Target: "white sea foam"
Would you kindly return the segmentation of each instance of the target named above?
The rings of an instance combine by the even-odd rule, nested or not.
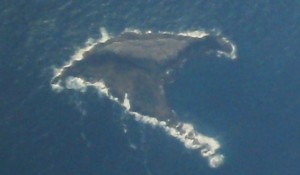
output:
[[[235,45],[236,44],[234,44],[225,37],[222,37],[222,39],[223,41],[231,46],[231,52],[229,53],[222,51],[217,51],[217,56],[224,56],[229,58],[233,60],[237,58],[237,49]]]
[[[130,110],[130,109],[131,105],[130,107],[130,102],[128,98],[128,94],[126,92],[124,99],[123,106],[127,109],[125,110]]]
[[[82,92],[86,92],[87,87],[92,87],[98,90],[99,93],[107,96],[111,100],[115,102],[124,107],[125,111],[132,116],[133,116],[136,121],[156,127],[162,128],[167,134],[175,138],[184,144],[187,149],[198,150],[203,157],[207,158],[209,163],[210,167],[215,168],[221,165],[223,161],[224,157],[222,154],[218,154],[217,151],[220,147],[220,145],[218,141],[211,137],[206,136],[200,133],[195,130],[192,124],[188,123],[178,122],[177,126],[170,126],[164,121],[160,121],[156,118],[151,116],[143,115],[137,112],[130,110],[130,101],[127,94],[125,94],[123,103],[109,93],[109,87],[108,89],[103,81],[93,82],[89,82],[81,78],[71,76],[66,78],[65,89],[71,89],[76,90]]]
[[[87,85],[85,81],[83,79],[75,77],[68,77],[65,82],[65,86],[67,89],[71,89],[78,90],[81,92],[85,92],[86,90]]]
[[[84,47],[77,50],[70,60],[65,63],[61,68],[55,69],[53,79],[52,77],[51,83],[52,89],[59,92],[65,89],[71,89],[76,90],[82,92],[86,92],[88,87],[92,87],[98,90],[99,94],[104,95],[121,106],[123,106],[125,111],[132,116],[136,121],[156,127],[163,129],[167,134],[175,138],[184,144],[187,149],[198,150],[201,156],[207,159],[210,167],[215,168],[219,167],[223,163],[224,159],[223,155],[217,152],[220,148],[220,144],[215,138],[206,136],[202,134],[195,130],[192,124],[180,122],[178,121],[176,125],[170,125],[168,121],[158,121],[159,115],[158,117],[143,115],[137,112],[131,110],[130,99],[127,93],[125,94],[123,102],[122,102],[111,94],[103,79],[95,82],[89,82],[82,78],[69,76],[64,79],[60,79],[60,77],[67,68],[72,66],[76,62],[81,60],[84,58],[84,54],[92,49],[99,43],[103,43],[111,38],[108,33],[104,28],[100,29],[101,34],[101,38],[93,40],[94,39],[89,39]],[[161,33],[166,33],[183,36],[187,36],[197,38],[201,38],[210,34],[202,30],[200,31],[190,31],[178,33],[168,32],[158,32]],[[219,51],[218,54],[220,56],[225,56],[235,60],[236,56],[236,46],[226,38],[224,36],[222,39],[227,43],[231,45],[232,49],[232,53],[226,53]],[[142,34],[143,32],[139,30],[133,29],[127,29],[123,32],[133,32]],[[151,31],[147,31],[143,33],[152,33]]]
[[[195,38],[202,38],[211,35],[211,33],[211,32],[204,30],[196,30],[192,31],[186,31],[178,33],[166,31],[160,31],[157,33],[164,34],[168,34],[182,36],[190,37]],[[217,52],[217,56],[220,57],[224,56],[233,60],[237,58],[237,49],[234,43],[233,43],[227,38],[223,36],[221,36],[221,32],[219,31],[217,34],[214,30],[212,33],[216,33],[217,36],[220,36],[223,41],[231,46],[231,51],[230,53],[218,50]],[[123,33],[132,32],[130,33],[142,34],[146,34],[153,33],[153,32],[149,30],[145,32],[140,31],[142,30],[130,28],[126,28],[123,32]]]
[[[199,30],[195,31],[187,31],[178,33],[178,35],[182,36],[186,36],[196,38],[202,38],[209,35],[209,33],[207,31],[203,30]]]
[[[58,68],[54,69],[54,75],[52,79],[51,78],[51,83],[52,89],[59,92],[59,91],[63,90],[63,89],[60,83],[61,83],[61,81],[55,82],[52,81],[54,80],[62,75],[65,70],[70,67],[76,62],[81,60],[85,57],[82,56],[87,52],[94,48],[98,43],[103,43],[110,39],[110,37],[108,33],[105,28],[100,28],[101,37],[100,38],[95,40],[90,38],[86,42],[84,47],[80,48],[72,55],[70,60],[69,60],[60,68]]]

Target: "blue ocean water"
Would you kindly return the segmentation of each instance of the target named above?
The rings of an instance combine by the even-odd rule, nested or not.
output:
[[[0,2],[0,31],[1,35],[0,50],[0,116],[0,174],[8,175],[17,174],[153,174],[219,174],[230,175],[275,174],[296,175],[300,173],[299,163],[300,131],[300,87],[299,61],[300,2],[295,0],[285,1],[258,0],[246,2],[234,0],[215,1],[209,0],[171,2],[167,1],[98,1],[94,0],[80,1],[58,1],[21,0]],[[183,71],[177,74],[178,81],[168,87],[168,97],[172,105],[184,121],[192,122],[199,131],[217,138],[222,144],[222,152],[226,156],[224,165],[217,169],[208,168],[207,163],[195,152],[186,150],[182,145],[159,130],[139,124],[126,118],[121,109],[105,98],[101,99],[93,92],[84,95],[73,92],[53,93],[49,84],[52,74],[52,68],[60,65],[70,58],[75,49],[83,45],[88,37],[99,37],[99,27],[106,27],[112,34],[117,34],[128,27],[143,29],[174,31],[201,29],[218,29],[238,46],[238,59],[234,61],[224,59],[196,60],[187,64]],[[128,125],[128,135],[123,133],[123,123]]]

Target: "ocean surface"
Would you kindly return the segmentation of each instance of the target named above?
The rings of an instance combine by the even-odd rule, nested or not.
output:
[[[153,175],[217,175],[300,175],[300,169],[300,48],[300,0],[255,0],[247,2],[236,0],[189,0],[183,1],[151,0],[145,1],[89,0],[83,1],[37,0],[2,0],[0,4],[0,165],[0,175],[66,175]],[[215,169],[210,168],[205,160],[192,150],[188,150],[180,143],[157,128],[141,124],[129,118],[119,106],[104,98],[99,98],[96,92],[82,93],[67,90],[57,94],[51,89],[50,84],[54,68],[59,67],[73,55],[76,49],[83,47],[88,38],[99,38],[99,27],[105,27],[110,34],[117,35],[126,28],[157,31],[171,31],[175,32],[203,29],[222,33],[237,45],[238,58],[233,61],[217,57],[208,61],[189,62],[180,73],[176,74],[178,80],[165,89],[171,105],[182,120],[193,124],[197,130],[218,140],[225,158],[223,166]]]

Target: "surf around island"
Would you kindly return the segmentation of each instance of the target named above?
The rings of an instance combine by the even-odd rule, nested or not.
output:
[[[85,93],[89,87],[97,90],[101,96],[106,96],[107,98],[123,107],[127,114],[131,116],[136,121],[156,127],[160,128],[169,135],[175,138],[185,145],[186,148],[199,151],[200,155],[208,160],[210,167],[215,168],[219,167],[224,161],[224,156],[218,152],[221,145],[215,138],[206,136],[195,130],[192,124],[181,122],[179,117],[169,104],[165,94],[165,85],[171,77],[175,82],[177,77],[173,77],[173,72],[178,71],[191,59],[199,59],[214,54],[218,57],[225,57],[233,60],[236,59],[236,46],[225,37],[220,34],[215,34],[205,31],[190,31],[177,33],[171,32],[159,32],[155,33],[150,31],[143,32],[138,30],[126,30],[117,36],[113,36],[109,35],[105,28],[101,28],[101,37],[98,39],[89,39],[85,46],[77,50],[73,56],[61,67],[55,70],[51,83],[52,89],[57,92],[70,89]]]

